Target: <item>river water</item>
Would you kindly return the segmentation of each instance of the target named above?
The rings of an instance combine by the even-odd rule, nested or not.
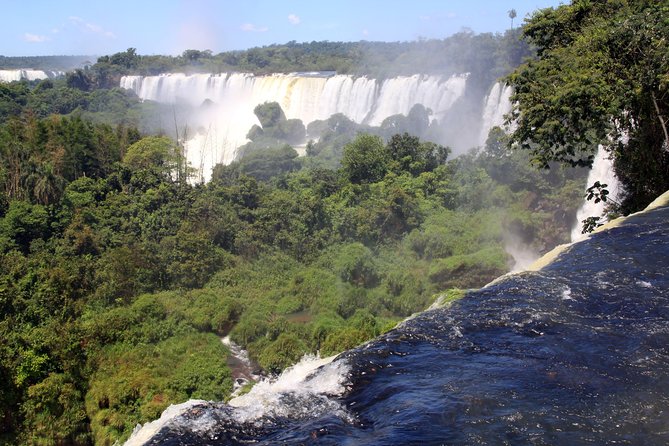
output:
[[[629,218],[622,224],[571,246],[543,270],[508,276],[461,299],[449,307],[427,311],[362,347],[347,352],[319,368],[298,386],[283,388],[268,404],[258,400],[249,404],[257,409],[254,416],[224,403],[194,402],[160,425],[147,444],[179,445],[214,444],[439,445],[669,445],[669,207],[662,207]]]

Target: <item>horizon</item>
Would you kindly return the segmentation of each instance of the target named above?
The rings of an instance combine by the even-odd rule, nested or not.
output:
[[[138,55],[178,55],[187,49],[210,50],[215,54],[295,41],[299,43],[318,41],[348,42],[367,41],[392,42],[428,39],[443,39],[462,31],[481,33],[502,33],[511,28],[510,10],[515,9],[517,14],[512,27],[521,26],[525,18],[538,9],[558,6],[565,2],[558,0],[516,0],[506,3],[493,0],[472,1],[456,0],[449,2],[428,0],[415,4],[397,0],[358,2],[343,0],[333,4],[316,4],[301,0],[288,3],[259,0],[242,4],[209,0],[169,0],[161,2],[133,2],[118,0],[111,9],[101,3],[79,0],[68,0],[57,3],[41,0],[32,3],[28,14],[22,4],[11,2],[4,6],[5,16],[11,18],[0,31],[0,56],[12,57],[67,56],[100,56],[136,48]]]

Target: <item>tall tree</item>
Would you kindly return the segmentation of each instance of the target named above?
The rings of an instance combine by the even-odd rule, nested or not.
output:
[[[511,29],[513,29],[513,22],[516,17],[517,17],[517,13],[515,9],[512,9],[508,11],[509,18],[511,19]]]

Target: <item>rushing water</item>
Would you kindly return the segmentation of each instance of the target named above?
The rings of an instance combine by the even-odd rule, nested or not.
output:
[[[512,105],[510,99],[514,89],[510,86],[499,82],[494,85],[489,93],[486,97],[483,112],[481,130],[479,138],[479,145],[484,146],[491,128],[497,126],[501,127],[505,125],[505,115],[511,111]]]
[[[619,183],[614,171],[612,159],[606,149],[600,145],[595,157],[586,182],[586,188],[591,187],[597,180],[601,184],[606,185],[609,192],[609,199],[617,200],[619,193]],[[591,200],[585,200],[581,208],[577,211],[576,220],[572,229],[571,236],[571,241],[577,241],[582,239],[586,236],[582,233],[583,220],[589,217],[603,217],[605,213],[606,202],[602,201],[596,203],[594,198]],[[605,218],[600,222],[606,222]]]
[[[184,445],[262,444],[407,445],[669,445],[669,231],[669,206],[628,217],[623,223],[570,246],[557,259],[539,271],[508,276],[445,308],[426,311],[365,346],[346,352],[304,379],[302,384],[274,391],[267,405],[256,398],[246,409],[218,403],[193,402],[174,416],[168,413],[147,444]]]

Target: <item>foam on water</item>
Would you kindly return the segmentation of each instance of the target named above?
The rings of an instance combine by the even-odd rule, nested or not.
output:
[[[345,408],[332,398],[342,395],[346,389],[345,384],[349,368],[345,360],[332,362],[335,357],[321,358],[316,355],[306,355],[301,361],[286,370],[275,379],[266,378],[257,383],[247,394],[234,398],[226,405],[199,400],[192,400],[168,407],[158,420],[137,427],[125,445],[130,446],[138,446],[146,443],[165,427],[174,428],[186,423],[190,432],[208,432],[224,417],[230,422],[242,425],[249,423],[259,427],[280,418],[306,419],[327,414],[351,420]],[[203,407],[211,409],[212,405],[216,406],[212,410],[204,410]]]
[[[335,411],[342,410],[337,404],[329,401],[328,397],[341,395],[345,389],[344,382],[346,378],[347,367],[344,361],[332,362],[335,357],[322,358],[312,355],[306,355],[301,361],[286,370],[275,380],[265,379],[255,385],[249,393],[235,398],[229,401],[229,405],[238,409],[235,413],[235,418],[242,423],[259,419],[264,416],[281,417],[289,416],[298,418],[311,415],[301,411],[308,408],[311,413],[314,407],[285,404],[285,395],[291,395],[291,399],[303,400],[317,398],[321,400],[324,408]]]
[[[175,418],[197,405],[203,403],[207,402],[203,400],[190,400],[183,403],[171,405],[162,413],[160,418],[151,422],[142,425],[138,424],[135,428],[130,438],[126,441],[125,446],[139,446],[144,444],[148,441],[166,425]]]

